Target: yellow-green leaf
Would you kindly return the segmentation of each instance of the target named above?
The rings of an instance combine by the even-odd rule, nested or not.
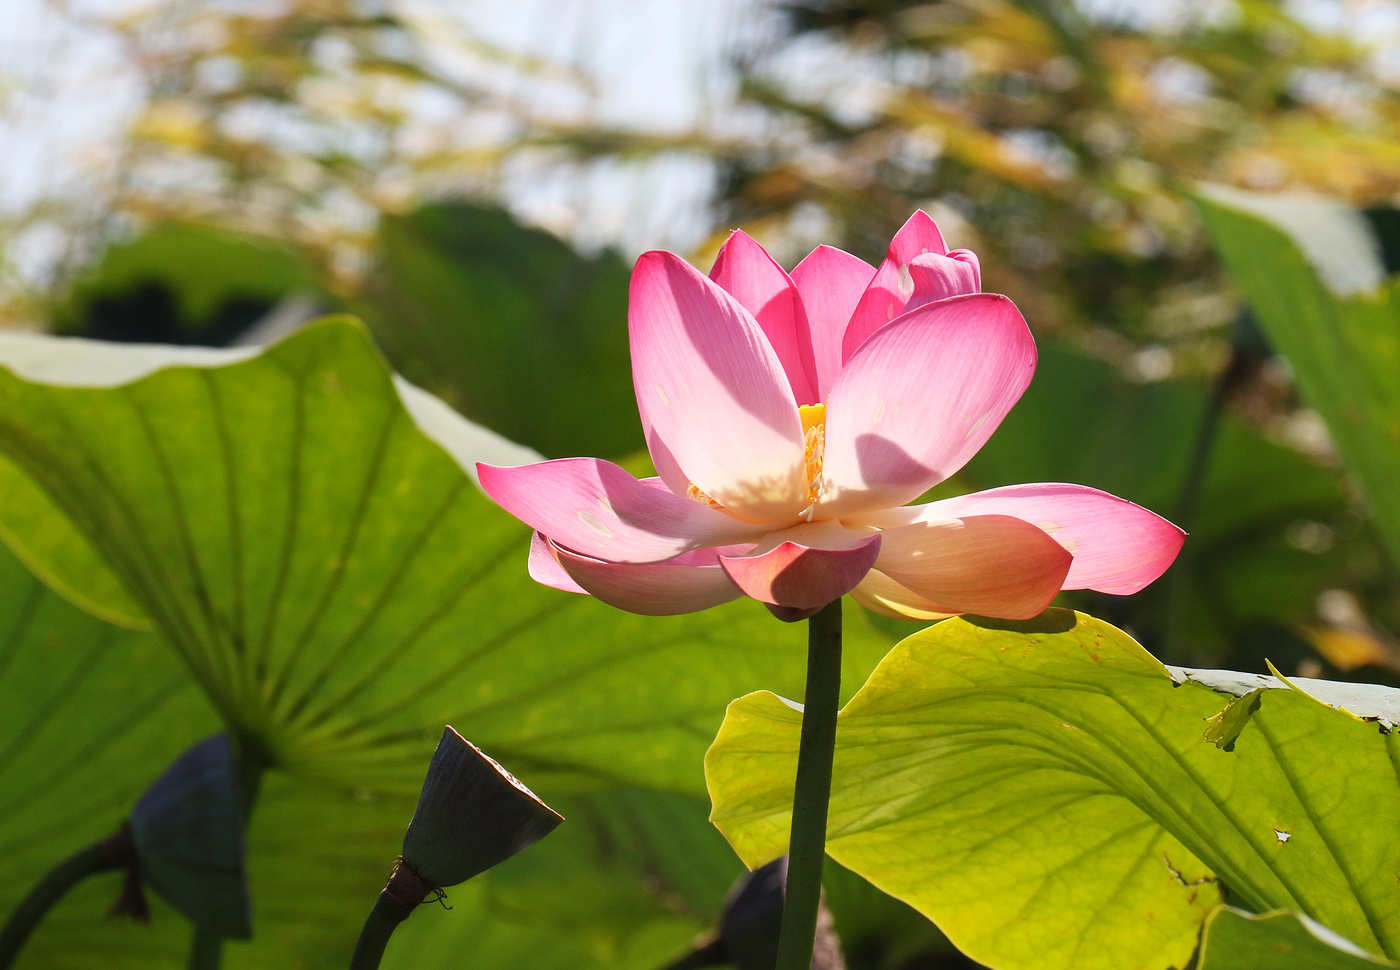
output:
[[[1295,913],[1281,912],[1257,915],[1222,906],[1207,920],[1199,960],[1199,970],[1371,970],[1398,965],[1373,956],[1312,920]]]
[[[953,618],[898,644],[841,713],[828,835],[829,855],[932,918],[970,956],[1000,970],[1159,970],[1182,966],[1195,948],[1199,927],[1221,898],[1221,882],[1244,904],[1259,911],[1284,908],[1306,914],[1369,951],[1393,956],[1400,942],[1400,848],[1393,836],[1400,798],[1388,727],[1397,691],[1343,688],[1348,714],[1301,692],[1330,700],[1327,686],[1298,680],[1296,690],[1270,679],[1168,670],[1122,632],[1084,615],[1052,610],[1026,625]],[[706,761],[715,821],[747,863],[755,865],[784,852],[801,713],[771,693],[757,693],[734,702]],[[1232,751],[1206,741],[1206,725],[1238,695],[1263,685],[1256,709],[1236,731]]]

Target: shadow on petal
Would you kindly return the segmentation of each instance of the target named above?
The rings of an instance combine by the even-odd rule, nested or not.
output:
[[[867,487],[873,489],[896,489],[904,491],[917,487],[920,493],[936,483],[928,480],[936,476],[935,470],[920,462],[896,442],[876,434],[862,434],[856,438],[855,449],[860,473]]]

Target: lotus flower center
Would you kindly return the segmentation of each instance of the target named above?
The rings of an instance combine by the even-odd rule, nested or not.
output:
[[[799,414],[804,434],[805,480],[807,484],[807,493],[808,503],[800,515],[806,521],[812,521],[822,484],[822,468],[825,439],[825,422],[826,404],[819,404],[799,406]]]
[[[709,507],[715,510],[723,510],[723,506],[707,494],[692,483],[688,485],[686,497]]]
[[[804,479],[807,484],[807,506],[798,514],[804,521],[812,521],[822,484],[822,467],[825,439],[825,422],[826,404],[799,405],[799,414],[804,436]],[[718,511],[725,507],[693,484],[689,484],[685,496]]]

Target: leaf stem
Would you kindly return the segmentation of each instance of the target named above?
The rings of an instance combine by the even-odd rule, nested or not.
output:
[[[87,876],[124,867],[120,854],[114,851],[110,837],[80,850],[61,862],[47,873],[18,906],[0,933],[0,970],[8,970],[28,937],[51,908],[75,885]]]
[[[839,700],[841,660],[841,599],[837,599],[810,618],[807,676],[795,786],[784,909],[775,970],[810,970],[820,902],[826,830]]]
[[[413,908],[394,898],[386,888],[379,896],[365,921],[350,963],[350,970],[377,970],[390,937],[397,926],[411,914]]]

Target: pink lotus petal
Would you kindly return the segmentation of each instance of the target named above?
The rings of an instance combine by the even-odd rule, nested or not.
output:
[[[895,618],[930,622],[956,615],[941,611],[933,602],[898,583],[877,569],[872,569],[861,582],[851,592],[852,598],[871,611]]]
[[[477,466],[483,489],[503,508],[555,542],[580,554],[617,562],[643,563],[660,561],[701,546],[739,541],[755,532],[755,528],[696,502],[674,496],[657,482],[642,483],[616,465],[596,458],[559,459],[518,467]]]
[[[906,313],[932,302],[954,296],[981,292],[980,266],[975,254],[967,250],[956,250],[945,255],[929,254],[916,257],[909,267],[914,290],[904,309]]]
[[[532,536],[528,559],[528,574],[536,582],[542,585],[568,592],[587,595],[587,591],[577,584],[560,565],[548,540],[537,531]]]
[[[738,517],[754,521],[790,520],[807,504],[803,434],[795,400],[780,361],[752,316],[729,294],[673,254],[654,251],[641,256],[632,276],[629,318],[634,385],[644,426],[661,441],[687,480]],[[563,537],[542,529],[559,542]]]
[[[825,401],[841,368],[843,335],[862,296],[876,273],[875,268],[856,257],[833,247],[819,246],[794,268],[791,277],[805,308],[816,375],[816,400]]]
[[[582,588],[609,606],[644,615],[675,615],[703,610],[741,597],[743,593],[734,585],[718,563],[716,550],[708,549],[694,551],[664,562],[649,564],[626,564],[607,562],[575,554],[550,542],[549,547],[561,568]]]
[[[996,514],[1011,515],[1035,525],[1071,552],[1075,558],[1062,588],[1071,589],[1087,588],[1114,594],[1133,594],[1159,577],[1171,564],[1184,542],[1185,533],[1167,520],[1127,500],[1087,486],[1056,483],[1038,483],[1002,487],[917,506],[890,510],[866,519],[883,527],[973,515]]]
[[[753,315],[781,363],[790,383],[795,400],[799,405],[817,403],[815,367],[806,314],[793,282],[762,246],[741,230],[735,230],[719,251],[709,277],[730,294]]]
[[[684,498],[689,498],[688,493],[690,482],[669,449],[656,431],[652,428],[643,415],[643,425],[644,435],[650,457],[660,479],[674,495]]]
[[[842,353],[843,360],[849,359],[856,349],[873,334],[901,314],[914,291],[914,284],[909,267],[916,257],[926,254],[944,255],[948,252],[943,237],[931,217],[917,210],[892,239],[886,256],[854,312],[843,336]]]
[[[1006,515],[978,515],[941,522],[923,522],[884,531],[877,569],[927,600],[940,613],[972,613],[1012,619],[1027,619],[1046,609],[1061,588],[1073,557],[1048,535],[1021,519]]]
[[[819,608],[844,595],[856,586],[873,565],[881,547],[880,533],[853,534],[834,523],[814,523],[770,535],[752,552],[744,556],[720,556],[720,562],[731,578],[746,595],[766,603],[798,610],[809,610]]]
[[[910,312],[869,339],[845,366],[830,395],[826,416],[823,485],[816,514],[824,518],[904,505],[958,470],[986,441],[1029,384],[1037,357],[1033,340],[1020,313],[1006,296],[976,294],[946,299]]]

